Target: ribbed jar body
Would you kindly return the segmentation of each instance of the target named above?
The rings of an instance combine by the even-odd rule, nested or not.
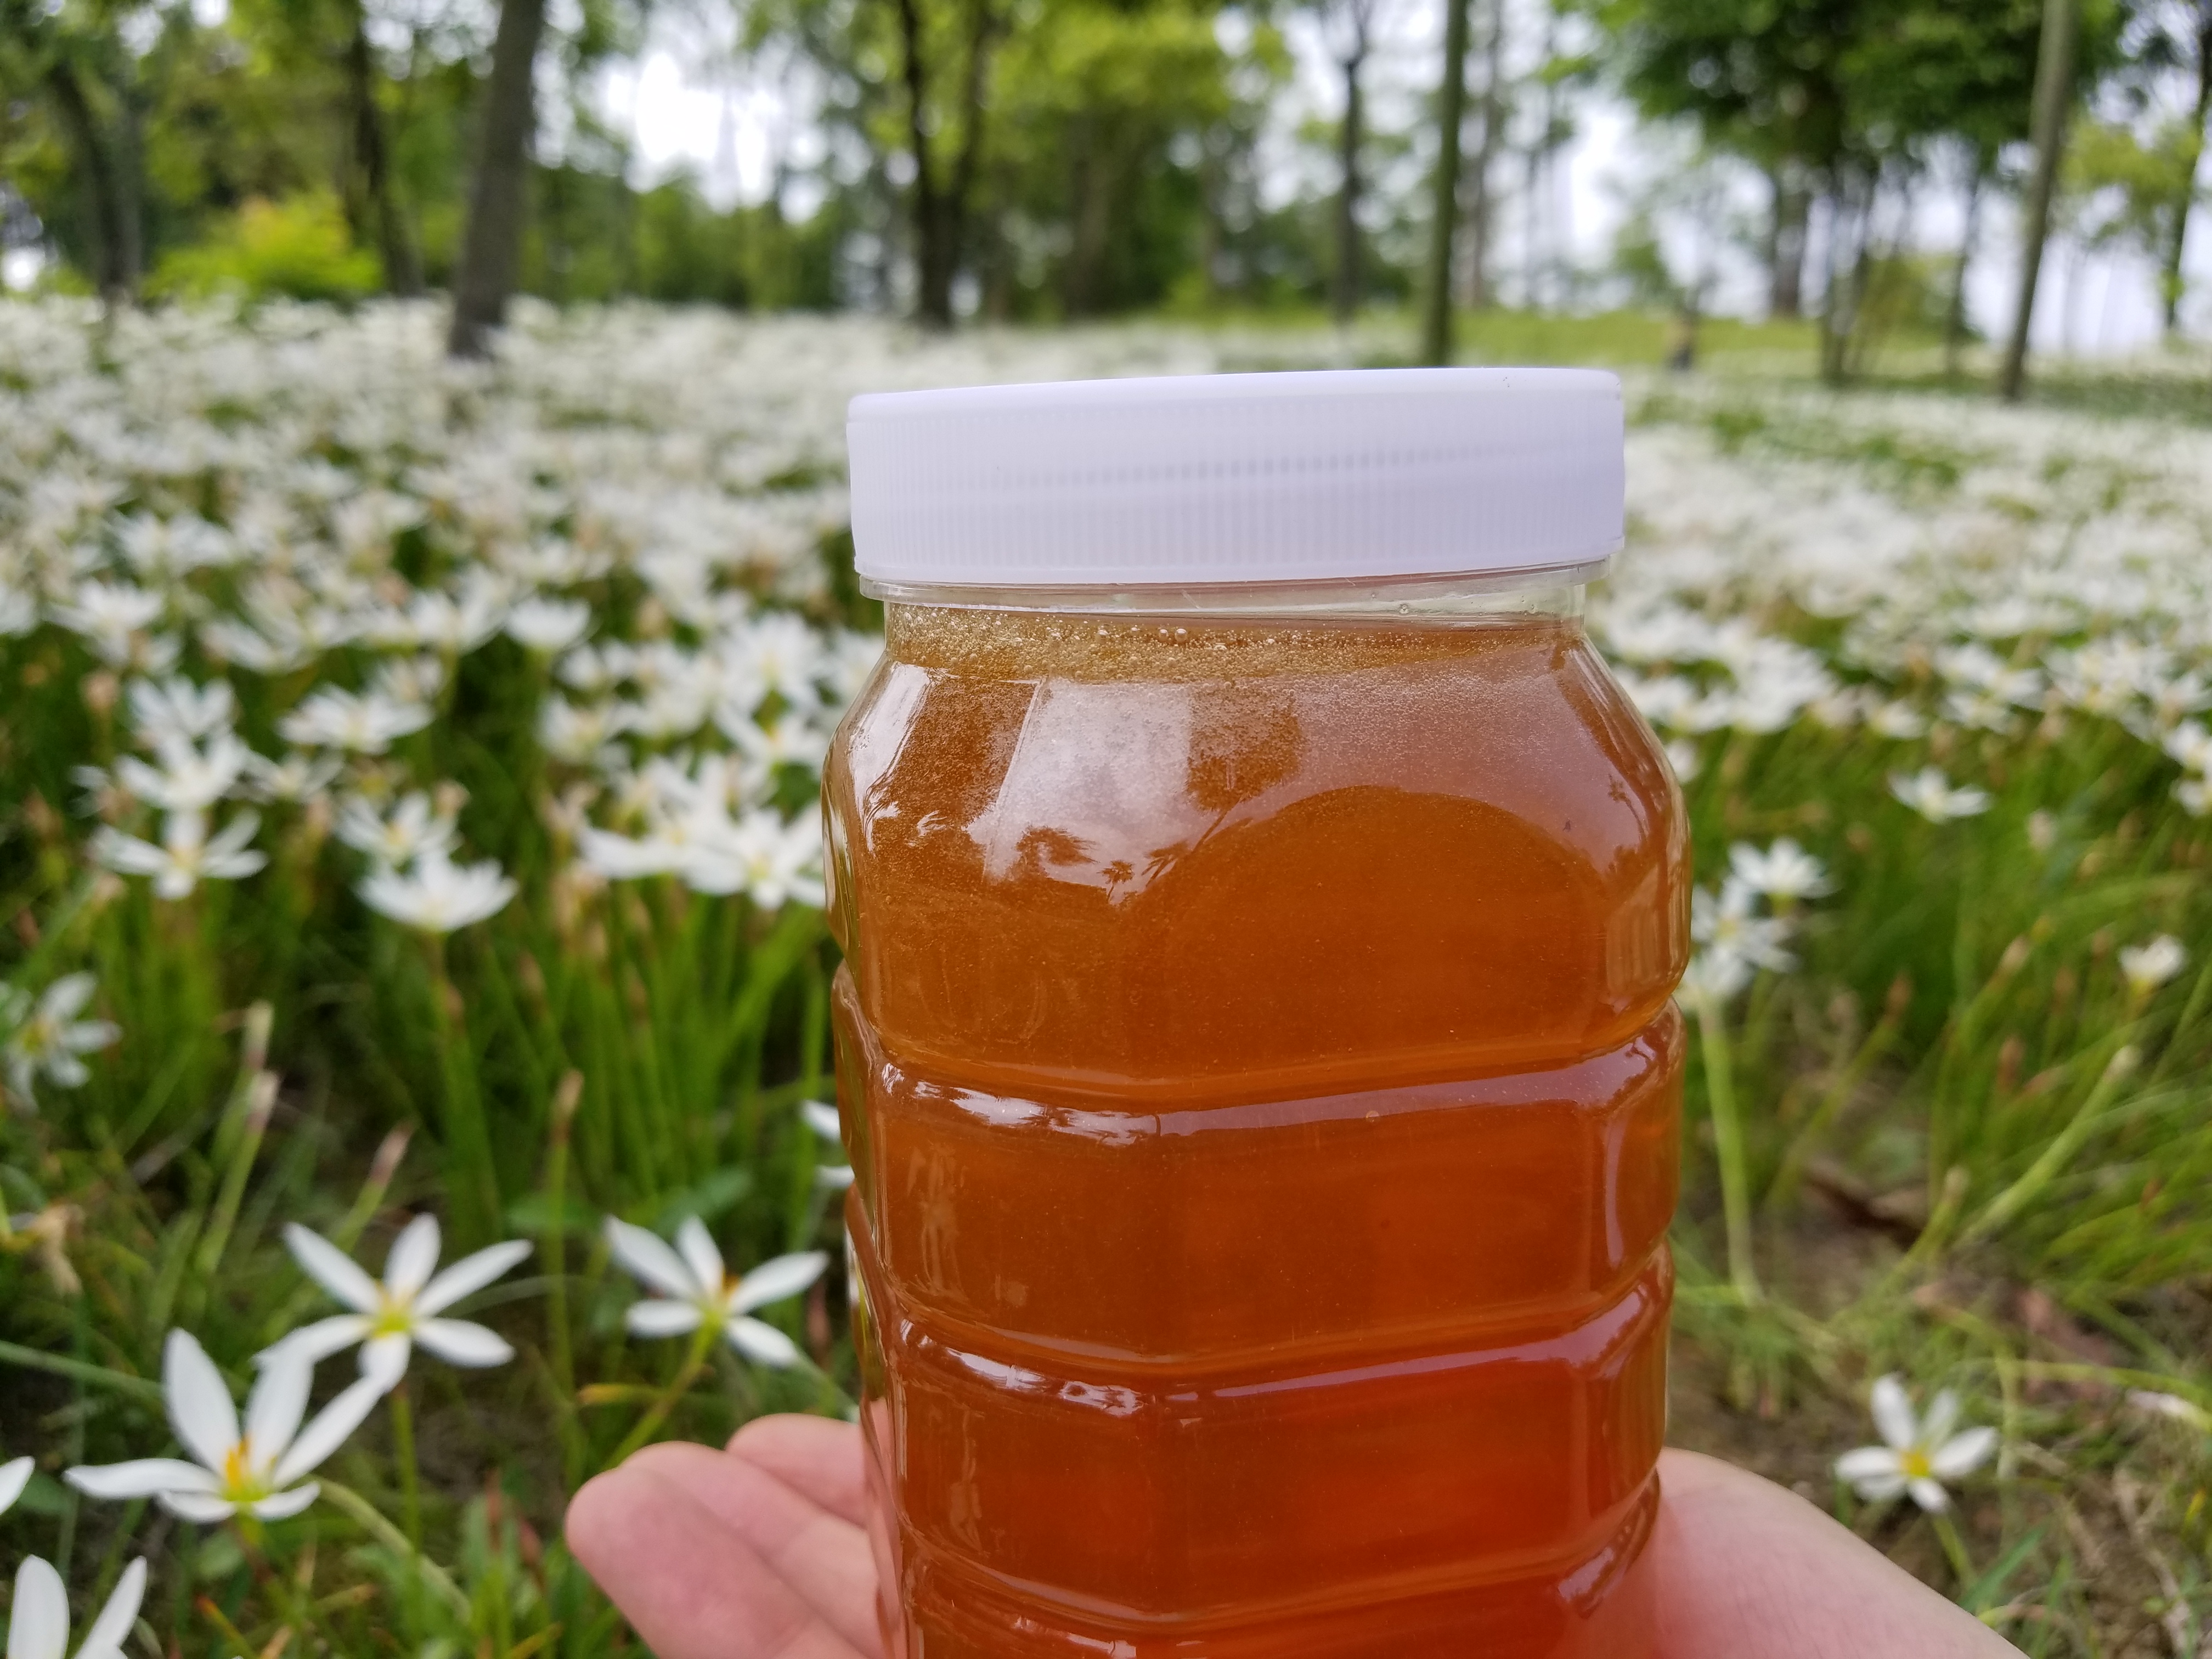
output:
[[[855,1180],[848,1209],[886,1650],[898,1659],[1637,1659],[1647,1650],[1640,1553],[1656,1510],[1683,1039],[1669,997],[1687,955],[1686,836],[1679,798],[1655,741],[1584,640],[1574,589],[1443,617],[1111,615],[893,605],[886,660],[841,728],[827,770],[832,919],[848,959],[835,998],[840,1097]]]

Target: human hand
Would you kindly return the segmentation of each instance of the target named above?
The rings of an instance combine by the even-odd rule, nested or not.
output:
[[[775,1415],[746,1425],[723,1451],[674,1442],[649,1447],[577,1493],[566,1523],[571,1547],[661,1659],[880,1659],[859,1430],[823,1419]],[[1662,1508],[1649,1550],[1657,1607],[1657,1659],[1995,1659],[2018,1650],[1799,1498],[1756,1476],[1697,1454],[1669,1451],[1662,1457]]]

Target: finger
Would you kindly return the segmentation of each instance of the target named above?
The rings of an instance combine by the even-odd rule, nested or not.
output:
[[[1695,1454],[1668,1450],[1662,1460],[1662,1505],[1650,1547],[1660,1637],[1658,1659],[2001,1659],[2019,1650],[1800,1498],[1749,1473]]]
[[[769,1471],[744,1457],[692,1444],[669,1443],[645,1449],[630,1464],[678,1488],[750,1547],[820,1620],[855,1649],[872,1655],[879,1644],[875,1613],[876,1572],[865,1530],[823,1508]]]
[[[856,1526],[866,1525],[867,1506],[863,1443],[857,1425],[815,1416],[784,1413],[756,1419],[741,1427],[728,1443],[728,1451],[765,1470],[834,1515]]]
[[[570,1504],[565,1528],[570,1547],[659,1659],[876,1659],[872,1649],[864,1654],[827,1627],[753,1549],[680,1486],[652,1471],[625,1466],[588,1482]]]

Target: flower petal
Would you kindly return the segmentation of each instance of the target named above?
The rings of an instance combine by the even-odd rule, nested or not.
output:
[[[312,1504],[319,1494],[319,1484],[311,1480],[258,1501],[250,1506],[252,1513],[258,1518],[266,1521],[280,1520],[299,1514]]]
[[[227,1384],[198,1340],[187,1332],[173,1328],[165,1341],[163,1387],[169,1418],[179,1439],[193,1456],[210,1469],[220,1469],[240,1438],[239,1419]]]
[[[788,1368],[799,1363],[803,1357],[796,1345],[781,1332],[758,1320],[743,1316],[731,1319],[725,1329],[727,1339],[737,1351],[757,1363],[775,1368]]]
[[[727,1279],[724,1259],[708,1229],[699,1217],[687,1217],[678,1227],[676,1237],[676,1248],[702,1291],[711,1296],[720,1296]]]
[[[393,1242],[386,1261],[384,1280],[386,1293],[395,1301],[408,1302],[427,1285],[435,1270],[442,1242],[436,1216],[426,1212],[411,1219]]]
[[[1998,1433],[1993,1427],[1983,1426],[1966,1431],[1946,1442],[1933,1452],[1930,1462],[1933,1473],[1942,1479],[1955,1480],[1974,1471],[1988,1460],[1998,1445]]]
[[[422,1321],[416,1330],[416,1340],[428,1352],[453,1364],[469,1367],[486,1367],[504,1364],[514,1358],[513,1347],[501,1337],[482,1324],[449,1318]]]
[[[362,1314],[374,1313],[381,1300],[380,1287],[374,1279],[337,1247],[307,1228],[293,1223],[284,1229],[284,1242],[304,1272],[343,1304]]]
[[[205,1468],[178,1459],[160,1458],[137,1460],[102,1466],[78,1466],[64,1472],[66,1483],[88,1496],[102,1499],[143,1498],[170,1492],[213,1493],[219,1486],[218,1477]]]
[[[412,1340],[408,1332],[388,1332],[364,1342],[358,1359],[361,1376],[374,1380],[382,1392],[389,1393],[404,1376],[411,1356]]]
[[[531,1242],[517,1240],[494,1245],[458,1261],[432,1279],[415,1298],[414,1310],[425,1317],[434,1315],[496,1280],[527,1257],[535,1247]]]
[[[1858,1495],[1863,1499],[1872,1502],[1887,1502],[1904,1492],[1908,1483],[1905,1476],[1900,1472],[1865,1477],[1851,1483]]]
[[[1949,1438],[1960,1414],[1960,1401],[1954,1390],[1946,1389],[1938,1391],[1933,1397],[1919,1425],[1918,1438],[1923,1448],[1936,1448]]]
[[[1852,1483],[1895,1477],[1901,1482],[1903,1478],[1901,1460],[1899,1454],[1886,1447],[1864,1447],[1847,1452],[1836,1460],[1833,1469],[1839,1478]]]
[[[295,1329],[255,1357],[257,1364],[269,1365],[282,1351],[290,1350],[313,1364],[368,1339],[374,1322],[364,1314],[334,1315]]]
[[[1874,1421],[1885,1443],[1899,1452],[1912,1448],[1917,1437],[1917,1420],[1899,1377],[1893,1374],[1882,1376],[1873,1385],[1870,1404]]]
[[[24,1489],[34,1468],[34,1461],[30,1455],[24,1455],[0,1467],[0,1514],[12,1507]]]
[[[610,1216],[605,1222],[605,1233],[613,1259],[649,1287],[671,1297],[689,1300],[700,1295],[702,1289],[677,1253],[653,1232]]]
[[[70,1628],[70,1609],[65,1589],[55,1568],[40,1558],[33,1555],[23,1559],[16,1573],[6,1659],[64,1659]]]
[[[245,1435],[252,1467],[258,1472],[265,1472],[276,1462],[298,1431],[312,1390],[313,1362],[301,1350],[286,1351],[281,1348],[264,1364],[250,1393],[245,1419]]]
[[[179,1518],[199,1524],[215,1524],[228,1519],[235,1513],[238,1506],[228,1499],[206,1493],[169,1492],[157,1495],[161,1505]]]
[[[365,1376],[337,1395],[307,1425],[276,1466],[270,1482],[280,1489],[291,1485],[329,1457],[360,1425],[386,1391],[374,1376]]]
[[[148,1564],[143,1557],[133,1560],[125,1569],[77,1651],[77,1659],[119,1659],[123,1644],[134,1627],[143,1595]]]
[[[1908,1485],[1907,1489],[1913,1501],[1922,1510],[1929,1514],[1942,1513],[1948,1508],[1948,1496],[1941,1484],[1929,1477],[1912,1480]]]
[[[732,1301],[732,1311],[741,1314],[799,1293],[818,1279],[828,1265],[828,1255],[820,1251],[808,1251],[778,1256],[753,1268],[740,1280]]]
[[[697,1329],[703,1316],[698,1305],[693,1302],[672,1298],[646,1298],[632,1304],[625,1314],[625,1325],[633,1334],[647,1337],[666,1337],[686,1334]]]

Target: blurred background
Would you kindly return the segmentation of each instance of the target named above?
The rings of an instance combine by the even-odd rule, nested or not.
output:
[[[758,311],[799,309],[1040,323],[1145,313],[1294,320],[1400,314],[1412,356],[1464,345],[1415,315],[1431,290],[1458,312],[1611,317],[1609,327],[1556,339],[1478,329],[1478,354],[1653,357],[1687,352],[1693,318],[1755,319],[1833,380],[1898,365],[1900,349],[1959,371],[1978,343],[2008,345],[2032,251],[2043,278],[2029,305],[2036,348],[2075,354],[2136,353],[2212,323],[2212,230],[2194,225],[2212,80],[2212,0],[1334,0],[1269,6],[1186,0],[0,0],[0,229],[7,285],[155,301],[228,292],[336,299],[454,290],[479,320],[518,290],[560,304],[634,296]]]
[[[593,1659],[644,1649],[561,1541],[568,1496],[653,1439],[718,1443],[763,1412],[850,1414],[863,1388],[841,1219],[855,1184],[836,1097],[818,792],[832,730],[875,672],[885,615],[856,585],[844,468],[847,398],[892,387],[1408,362],[1589,362],[1624,371],[1628,537],[1586,620],[1682,783],[1695,876],[1668,1434],[1787,1484],[2038,1659],[2212,1659],[2212,0],[0,0],[0,1564],[10,1656],[62,1655],[64,1612],[145,1659]],[[280,1350],[313,1370],[319,1413],[279,1471],[244,1455],[228,1400],[305,1400]]]

